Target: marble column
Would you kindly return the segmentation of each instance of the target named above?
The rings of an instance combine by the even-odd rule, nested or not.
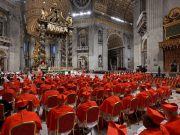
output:
[[[148,71],[153,72],[157,72],[158,70],[158,66],[160,66],[162,70],[163,68],[163,61],[162,57],[164,56],[160,56],[161,52],[160,54],[159,42],[163,41],[163,0],[148,0],[147,3],[147,29],[149,36],[147,39],[147,67]]]

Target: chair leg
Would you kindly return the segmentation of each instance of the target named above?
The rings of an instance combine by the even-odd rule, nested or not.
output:
[[[74,135],[74,127],[73,129],[73,135]]]
[[[127,115],[126,117],[126,113],[125,115],[127,122],[127,127],[128,125],[130,129],[131,127],[130,120],[129,119]]]
[[[139,121],[136,110],[135,112],[136,119],[138,123],[139,126]]]

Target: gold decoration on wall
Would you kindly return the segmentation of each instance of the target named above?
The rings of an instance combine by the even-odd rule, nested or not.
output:
[[[51,7],[56,3],[58,9],[60,9],[60,10],[63,14],[63,16],[67,16],[70,8],[70,5],[68,0],[45,0],[45,4],[44,2],[43,4],[44,0],[26,0],[25,11],[26,21],[27,25],[26,27],[28,34],[29,34],[35,37],[38,37],[39,33],[37,30],[37,26],[38,26],[37,20],[41,17],[42,13],[42,10],[48,11],[49,12]],[[44,14],[46,17],[46,12]]]
[[[176,8],[171,9],[168,15],[164,17],[163,24],[165,25],[172,22],[179,20],[180,20],[180,7],[176,7]]]
[[[39,49],[41,45],[40,44],[36,39],[35,46],[33,52],[33,61],[34,59],[33,67],[38,67],[38,65],[40,62],[39,56],[39,52],[40,50]]]

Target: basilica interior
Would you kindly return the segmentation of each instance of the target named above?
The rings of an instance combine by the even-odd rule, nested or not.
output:
[[[50,133],[50,128],[48,122],[53,119],[48,118],[50,113],[46,110],[47,106],[42,103],[45,92],[39,92],[45,90],[58,90],[61,96],[57,96],[58,103],[66,101],[62,95],[68,95],[67,90],[74,90],[71,94],[75,91],[76,101],[75,109],[78,120],[78,107],[84,102],[83,97],[89,97],[88,93],[81,92],[84,87],[90,91],[91,99],[96,102],[101,112],[98,116],[98,123],[95,128],[92,121],[92,125],[91,131],[85,126],[81,133],[80,126],[78,128],[73,127],[73,132],[63,132],[63,135],[73,134],[114,135],[149,135],[152,133],[142,130],[147,130],[142,117],[144,113],[151,113],[154,117],[154,111],[162,111],[164,109],[174,109],[179,113],[176,107],[180,105],[180,67],[180,0],[0,0],[0,101],[7,90],[11,95],[15,91],[11,103],[14,114],[16,111],[16,103],[20,95],[29,92],[37,97],[40,104],[36,110],[42,122],[42,127],[38,134],[45,135],[53,135],[60,134],[59,128]],[[114,96],[112,100],[122,101],[130,95],[139,98],[138,105],[143,107],[143,111],[138,109],[134,112],[132,116],[127,116],[125,111],[121,108],[118,114],[118,122],[114,123],[113,118],[110,114],[103,113],[103,104],[109,97]],[[174,130],[170,130],[164,131],[165,125],[158,127],[158,135],[180,135],[180,132],[175,133]],[[150,101],[138,96],[143,91],[152,95],[151,103],[141,105]],[[6,124],[1,125],[1,114],[0,117],[0,128],[3,127],[0,131],[0,135],[11,135],[11,133],[6,131]],[[93,94],[97,87],[99,91],[102,87],[108,94],[98,96]],[[22,135],[17,129],[18,132],[12,135]],[[152,92],[157,92],[158,98],[154,99],[156,95]],[[176,122],[180,124],[179,115]],[[28,135],[34,135],[38,132],[31,133]],[[6,123],[5,116],[2,121]],[[167,107],[164,103],[171,104]],[[174,107],[171,103],[177,103]],[[102,123],[105,128],[100,127]],[[159,129],[163,129],[162,134]],[[131,104],[127,107],[131,108]],[[135,120],[134,123],[129,122]],[[163,89],[162,94],[160,89]],[[114,111],[114,105],[112,110]],[[155,106],[156,110],[153,110]]]
[[[54,27],[48,32],[46,32],[47,28],[46,24],[44,39],[44,51],[45,59],[38,58],[40,62],[44,61],[45,65],[50,68],[54,67],[58,69],[67,68],[79,70],[96,71],[113,71],[120,70],[135,71],[140,67],[144,67],[149,72],[158,72],[159,67],[162,72],[170,72],[171,68],[170,65],[175,61],[179,68],[180,59],[179,51],[179,0],[173,0],[148,1],[144,0],[114,0],[110,1],[106,0],[57,0],[5,0],[0,3],[1,8],[0,13],[0,63],[1,71],[10,71],[14,72],[28,70],[32,71],[35,63],[35,52],[37,49],[36,45],[39,41],[42,33],[39,29],[40,22],[37,21],[44,15],[45,19],[47,14],[50,14],[51,9],[57,10],[59,11],[51,15],[48,21],[53,22],[58,25],[63,25],[63,22],[59,22],[56,20],[65,21],[62,19],[70,19],[72,24],[68,29],[67,33],[61,31],[52,33],[61,27]]]

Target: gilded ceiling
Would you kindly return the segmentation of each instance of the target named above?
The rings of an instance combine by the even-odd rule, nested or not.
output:
[[[123,43],[121,38],[116,34],[113,34],[109,37],[108,42],[108,49],[112,49],[120,47],[123,47]]]
[[[27,30],[28,33],[34,36],[37,36],[38,35],[37,30],[37,20],[41,15],[41,10],[43,9],[47,11],[51,11],[50,10],[54,5],[54,3],[57,3],[57,8],[61,10],[60,11],[64,14],[62,15],[66,17],[68,14],[70,7],[69,7],[70,5],[68,0],[26,0],[26,11],[25,15],[26,14]]]
[[[132,23],[133,21],[133,12],[134,4],[134,0],[95,0],[94,5],[95,9],[99,11],[107,14],[111,16],[118,17],[124,20]]]
[[[133,14],[134,0],[71,0],[75,3],[81,7],[86,7],[83,5],[87,5],[91,3],[89,2],[92,2],[94,8],[93,9],[99,12],[105,13],[107,15],[120,18],[131,23],[133,22]],[[62,11],[64,17],[65,15],[65,18],[70,10],[71,3],[70,5],[70,0],[26,0],[26,14],[27,30],[29,34],[36,36],[37,34],[36,28],[37,24],[37,20],[40,16],[41,14],[41,10],[44,9],[47,11],[53,6],[53,3],[57,3],[58,8]]]

